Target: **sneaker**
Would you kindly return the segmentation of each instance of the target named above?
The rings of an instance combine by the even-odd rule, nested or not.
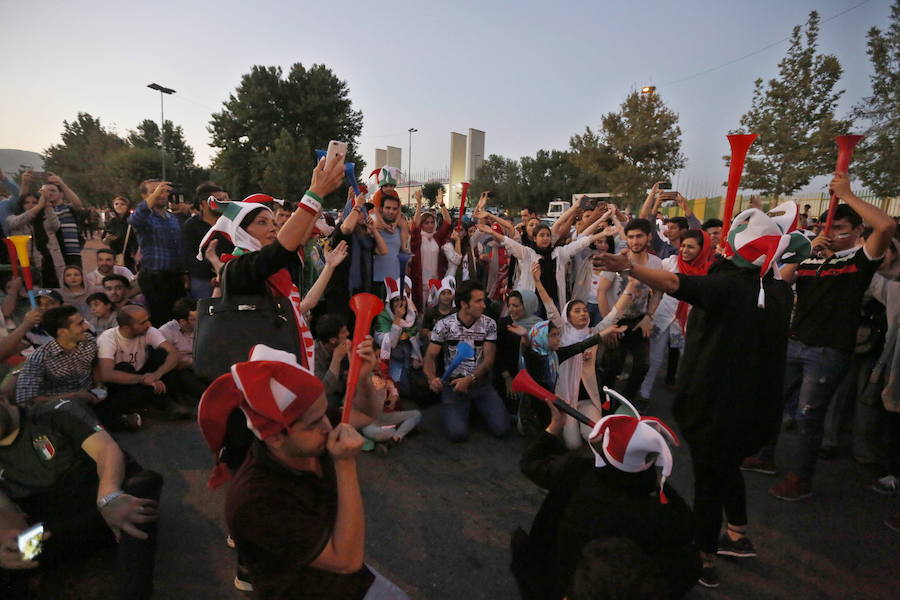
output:
[[[234,583],[235,588],[244,592],[250,592],[254,591],[253,585],[250,581],[249,576],[245,568],[239,565],[237,568]]]
[[[140,415],[136,413],[130,413],[119,416],[116,420],[114,431],[127,431],[132,432],[141,430],[142,424],[142,419]]]
[[[768,493],[775,498],[791,502],[801,500],[812,496],[810,480],[801,477],[793,472],[789,472],[783,481],[769,489]]]
[[[226,540],[226,544],[229,548],[234,549],[236,548],[236,544],[232,536],[228,535],[227,534]]]
[[[757,554],[753,544],[749,538],[745,536],[734,541],[725,531],[721,536],[718,542],[718,547],[717,554],[720,555],[741,558],[757,557]]]
[[[703,586],[709,588],[715,588],[719,587],[720,583],[716,568],[713,564],[709,566],[703,566],[701,572],[700,578],[698,579],[698,583]]]
[[[895,532],[900,533],[900,513],[896,513],[896,514],[889,518],[884,521],[884,525]]]
[[[888,475],[879,479],[870,485],[869,488],[876,492],[884,495],[891,496],[898,494],[900,491],[900,481],[895,475]]]
[[[739,468],[743,471],[755,472],[767,475],[776,475],[777,471],[774,462],[764,461],[754,456],[746,457]]]

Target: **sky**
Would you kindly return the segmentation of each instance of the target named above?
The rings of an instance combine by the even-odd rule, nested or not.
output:
[[[159,94],[146,88],[152,81],[177,90],[165,100],[165,117],[182,127],[201,164],[207,165],[216,150],[209,147],[208,122],[253,65],[325,64],[347,83],[354,108],[364,112],[361,154],[371,165],[375,147],[400,146],[406,169],[409,128],[413,127],[412,173],[448,167],[451,131],[486,130],[486,153],[518,158],[543,149],[567,149],[570,136],[598,126],[603,114],[617,110],[630,91],[653,84],[666,104],[679,115],[687,167],[674,178],[675,184],[695,197],[720,184],[728,174],[721,156],[729,152],[725,136],[750,106],[755,78],[773,78],[789,44],[779,43],[732,64],[692,77],[786,38],[815,9],[824,20],[859,4],[864,0],[711,0],[455,1],[309,2],[304,0],[105,2],[92,0],[27,2],[0,0],[5,57],[0,66],[0,147],[40,152],[58,141],[63,123],[86,111],[123,135],[145,118],[159,120]],[[835,54],[844,68],[839,117],[870,92],[866,31],[888,24],[891,0],[870,0],[821,26],[819,51]],[[820,191],[824,180],[818,179],[804,191]]]

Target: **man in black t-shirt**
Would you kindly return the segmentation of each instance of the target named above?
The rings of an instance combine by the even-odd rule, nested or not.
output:
[[[797,301],[790,333],[785,380],[786,404],[789,411],[793,410],[791,392],[796,393],[796,420],[800,435],[800,444],[784,480],[769,490],[770,495],[783,500],[794,501],[811,496],[811,481],[824,432],[824,422],[829,403],[838,385],[844,378],[850,365],[859,319],[862,297],[884,256],[885,251],[895,231],[896,225],[889,215],[875,206],[864,202],[852,193],[847,173],[836,173],[829,187],[845,204],[837,206],[830,235],[820,234],[813,242],[813,248],[820,255],[811,257],[797,265],[786,265],[781,271],[786,282],[796,282]],[[864,220],[873,231],[864,244],[859,245]],[[826,221],[827,212],[820,219]]]
[[[190,217],[183,223],[181,233],[181,248],[186,270],[190,279],[190,292],[192,297],[198,299],[211,297],[213,289],[211,281],[216,275],[209,260],[197,260],[196,256],[200,243],[208,231],[217,221],[219,213],[210,206],[209,197],[221,201],[230,201],[229,194],[213,182],[208,181],[200,184],[195,191],[193,205],[199,213]],[[223,236],[218,236],[217,254],[230,254],[233,250],[233,245]]]
[[[32,408],[13,406],[0,399],[0,597],[16,597],[30,569],[39,567],[46,569],[61,561],[85,555],[118,542],[117,600],[151,598],[155,550],[156,508],[163,479],[156,473],[143,470],[125,455],[88,409],[76,401],[61,399],[42,403]],[[51,535],[36,561],[24,561],[18,550],[17,537],[26,527],[40,521]]]

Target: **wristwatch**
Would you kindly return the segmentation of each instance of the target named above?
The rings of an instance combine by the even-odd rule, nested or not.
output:
[[[117,490],[106,495],[100,499],[97,503],[97,508],[102,509],[115,500],[125,494],[122,490]]]

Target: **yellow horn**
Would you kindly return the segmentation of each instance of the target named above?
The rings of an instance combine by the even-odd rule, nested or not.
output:
[[[30,267],[30,261],[28,249],[32,236],[30,235],[15,235],[7,237],[15,247],[20,266],[25,267]]]

